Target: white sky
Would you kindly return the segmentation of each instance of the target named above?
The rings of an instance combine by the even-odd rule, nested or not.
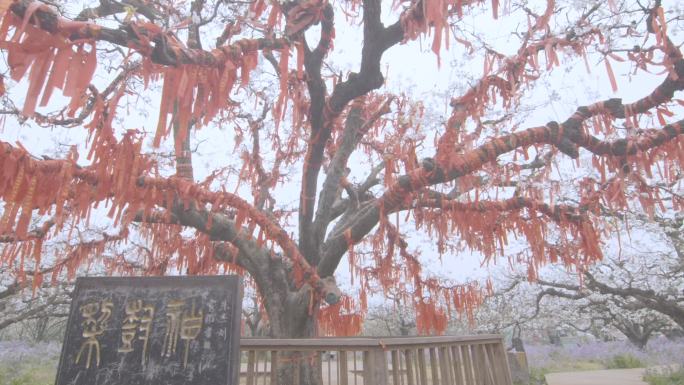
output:
[[[430,51],[431,37],[421,42],[414,42],[391,48],[383,57],[382,68],[388,70],[387,85],[379,92],[404,92],[411,95],[412,100],[422,100],[428,110],[425,125],[439,127],[449,114],[449,100],[482,75],[482,58],[466,56],[464,47],[452,39],[451,51],[442,50],[441,67],[437,66],[436,56]],[[561,56],[562,66],[544,77],[537,87],[523,99],[523,106],[536,106],[533,113],[526,112],[521,128],[542,125],[551,120],[563,121],[579,106],[612,97],[621,97],[628,102],[644,96],[662,79],[662,75],[654,76],[641,73],[633,77],[627,75],[629,67],[612,62],[620,87],[616,94],[612,94],[603,63],[596,57],[589,58],[593,71],[587,75],[582,59],[573,56]],[[12,143],[19,141],[35,155],[54,155],[65,150],[61,145],[79,144],[81,155],[86,153],[83,146],[85,131],[77,128],[67,129],[60,128],[48,129],[36,127],[30,123],[22,126],[10,117],[0,133],[0,140]],[[230,127],[220,128],[209,126],[195,132],[193,142],[199,147],[194,159],[195,178],[202,181],[218,164],[233,163],[240,168],[239,158],[231,152],[234,146],[234,133]],[[482,278],[490,274],[490,268],[481,266],[481,257],[467,252],[457,256],[447,255],[440,260],[430,239],[420,235],[412,235],[412,249],[420,250],[425,261],[425,270],[430,273],[458,280]],[[486,9],[477,9],[460,23],[463,30],[475,32],[500,52],[511,53],[518,49],[517,41],[510,31],[527,29],[521,21],[500,16],[498,22],[491,19],[488,3]],[[347,29],[343,17],[339,11],[336,15],[337,35],[334,43],[335,47],[328,60],[338,70],[356,69],[359,62],[362,37],[359,29]],[[149,98],[149,103],[131,98],[123,101],[131,103],[129,114],[124,120],[121,128],[139,128],[150,133],[149,142],[156,128],[158,115],[159,93],[153,89],[142,93]],[[275,194],[280,205],[293,208],[297,207],[299,194],[298,186],[282,186]],[[26,87],[25,81],[10,91],[16,104],[21,107]],[[348,286],[348,268],[343,260],[336,276],[343,287]],[[353,171],[351,180],[362,181],[369,168],[365,166]],[[664,0],[663,5],[666,10],[682,9],[682,1]],[[384,19],[386,24],[393,23],[397,16],[386,5]],[[529,1],[529,6],[540,13],[545,5],[545,1]],[[98,71],[97,86],[110,81],[106,72]],[[64,105],[64,99],[54,95],[51,106]],[[675,42],[682,42],[676,30],[671,30],[671,36]],[[172,142],[168,139],[163,148],[170,152]],[[423,156],[432,156],[431,149],[425,147]],[[513,244],[509,251],[514,252],[522,246]],[[291,172],[299,173],[302,166],[296,165]],[[575,171],[568,170],[567,178],[571,179]],[[295,232],[296,226],[293,220],[289,230]],[[306,36],[316,35],[313,28]],[[7,67],[3,59],[2,71]],[[143,111],[148,111],[150,116],[144,116]],[[576,0],[575,5],[585,3]]]

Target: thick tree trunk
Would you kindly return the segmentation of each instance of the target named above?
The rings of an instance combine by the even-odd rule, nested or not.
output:
[[[269,337],[279,339],[303,339],[316,337],[318,329],[316,322],[319,307],[323,298],[319,297],[308,283],[303,284],[292,281],[292,267],[285,259],[274,256],[270,250],[248,242],[243,242],[241,252],[240,261],[256,283],[259,293],[268,316]],[[321,358],[319,352],[279,352],[276,363],[277,367],[277,385],[322,385],[321,372]],[[334,279],[328,277],[327,283],[331,285],[330,294],[335,294],[335,288]],[[326,294],[325,300],[329,302],[330,297]]]
[[[660,329],[657,325],[657,321],[653,320],[648,324],[643,325],[626,322],[620,325],[615,325],[628,339],[631,343],[641,350],[644,350],[649,340],[653,335],[656,332]]]
[[[684,330],[684,310],[682,307],[678,307],[678,309],[675,309],[677,310],[670,313],[672,314],[668,314],[673,321],[683,330]]]
[[[633,333],[624,333],[630,342],[632,344],[641,350],[644,350],[650,338],[650,335],[639,334]]]
[[[317,336],[316,314],[318,310],[318,303],[308,304],[311,299],[306,290],[288,293],[287,300],[283,302],[267,301],[266,309],[269,315],[269,320],[271,324],[271,337],[276,338],[298,338],[305,339]],[[277,385],[322,385],[321,359],[320,352],[279,352],[277,359]]]
[[[280,352],[278,358],[278,385],[322,385],[321,368],[321,357],[319,352],[312,352]],[[308,314],[308,309],[304,309],[304,317],[300,314],[292,314],[292,309],[285,309],[286,318],[283,324],[288,326],[288,333],[278,338],[311,338],[317,336],[316,324],[314,316]]]
[[[322,385],[321,357],[317,354],[297,352],[289,352],[279,356],[278,371],[278,385]]]

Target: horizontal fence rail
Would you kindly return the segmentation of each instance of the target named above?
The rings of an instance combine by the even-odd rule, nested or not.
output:
[[[430,337],[362,338],[265,339],[251,338],[241,339],[241,385],[278,385],[278,374],[288,367],[294,377],[294,384],[305,383],[305,364],[322,385],[512,385],[511,377],[502,337],[498,335],[479,335],[463,337],[448,336]]]

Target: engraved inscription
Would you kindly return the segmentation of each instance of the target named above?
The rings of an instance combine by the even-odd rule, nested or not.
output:
[[[144,368],[147,363],[148,345],[151,328],[155,310],[154,306],[144,304],[143,300],[131,300],[126,303],[125,310],[125,316],[121,330],[121,345],[117,351],[121,353],[130,353],[135,351],[134,344],[136,339],[142,342],[141,357],[141,364]]]
[[[57,377],[56,385],[217,385],[238,384],[239,368],[239,346],[241,291],[241,280],[237,277],[155,277],[151,278],[86,278],[77,280]]]
[[[100,301],[102,302],[89,303],[80,307],[80,312],[83,319],[82,324],[82,336],[85,340],[83,341],[75,360],[75,364],[80,364],[83,358],[85,361],[85,367],[90,369],[92,360],[94,354],[95,366],[98,367],[101,361],[101,346],[98,339],[104,332],[112,313],[113,303],[108,301]]]

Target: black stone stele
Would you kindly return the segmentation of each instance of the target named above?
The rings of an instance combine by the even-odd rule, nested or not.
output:
[[[242,297],[242,279],[237,276],[203,276],[199,277],[103,278],[79,278],[76,283],[55,385],[238,385],[240,366],[240,324]]]

